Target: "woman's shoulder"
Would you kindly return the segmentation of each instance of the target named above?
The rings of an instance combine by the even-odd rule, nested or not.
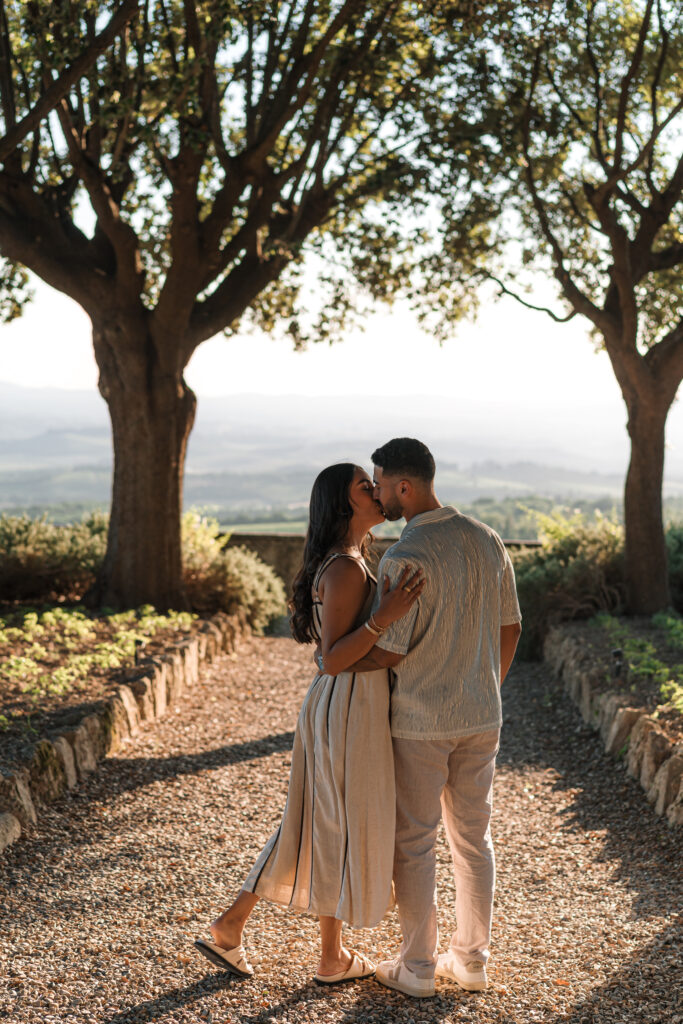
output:
[[[363,561],[355,556],[344,552],[331,552],[322,562],[316,576],[316,588],[323,580],[326,587],[352,584],[354,581],[365,582],[368,574]]]

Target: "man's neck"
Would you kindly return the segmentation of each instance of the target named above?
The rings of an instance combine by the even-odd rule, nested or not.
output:
[[[443,507],[435,494],[432,493],[417,501],[416,501],[408,508],[404,508],[404,518],[408,521],[418,515]]]

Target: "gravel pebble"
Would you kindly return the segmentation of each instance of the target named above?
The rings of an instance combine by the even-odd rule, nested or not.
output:
[[[177,1024],[309,1024],[361,1022],[516,1024],[683,1023],[681,898],[683,894],[680,836],[655,817],[636,783],[602,753],[600,744],[542,665],[515,665],[504,690],[506,721],[496,783],[494,829],[498,860],[498,878],[489,991],[477,996],[438,981],[435,999],[414,1001],[370,981],[324,990],[312,984],[317,948],[317,922],[261,902],[244,935],[255,978],[240,982],[213,968],[193,950],[192,941],[235,893],[280,816],[286,793],[291,741],[299,704],[312,678],[311,652],[282,637],[256,638],[210,667],[180,709],[130,743],[75,791],[42,812],[38,826],[4,853],[0,888],[0,1018],[15,1024],[130,1024],[150,1021]],[[400,935],[394,911],[375,931],[346,932],[349,943],[375,959],[395,954]],[[441,835],[438,853],[442,946],[447,942],[454,905],[447,847]]]

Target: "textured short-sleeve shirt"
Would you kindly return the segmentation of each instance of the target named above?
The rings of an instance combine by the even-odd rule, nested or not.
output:
[[[416,515],[407,523],[398,542],[391,546],[380,561],[376,605],[382,593],[385,576],[394,586],[406,564],[425,569],[426,587],[410,613],[390,626],[378,640],[378,647],[405,655],[396,668],[391,703],[392,735],[399,738],[438,739],[461,736],[499,728],[502,721],[500,694],[500,627],[521,621],[512,564],[503,543],[494,530],[448,506]]]

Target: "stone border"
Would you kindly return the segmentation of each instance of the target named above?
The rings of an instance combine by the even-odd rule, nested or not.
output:
[[[37,743],[31,762],[9,776],[0,776],[0,853],[20,836],[27,826],[37,823],[37,809],[55,800],[95,770],[99,761],[118,750],[129,739],[139,735],[141,723],[157,721],[179,700],[183,692],[197,683],[201,666],[211,663],[220,653],[234,653],[241,640],[252,634],[245,613],[241,611],[234,615],[218,613],[200,626],[198,635],[171,645],[158,657],[140,662],[126,673],[125,683],[117,688],[98,713],[85,716],[76,727],[51,739],[44,738]]]
[[[563,681],[565,688],[578,707],[585,723],[600,733],[607,753],[618,759],[623,758],[629,775],[639,781],[657,815],[666,817],[671,826],[683,824],[683,743],[673,744],[659,727],[657,722],[641,708],[631,706],[628,694],[614,691],[600,692],[593,687],[598,678],[602,679],[605,670],[596,667],[594,657],[587,653],[585,647],[560,626],[550,630],[544,644],[544,659],[557,677]]]

